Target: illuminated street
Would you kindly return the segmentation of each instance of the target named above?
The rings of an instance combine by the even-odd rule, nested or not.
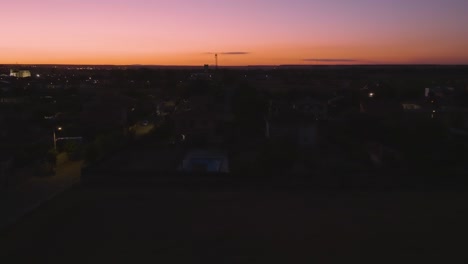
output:
[[[137,124],[132,127],[133,130],[134,128],[136,138],[139,138],[145,135],[146,135],[152,131],[155,127],[156,126],[152,123],[147,124],[149,125],[144,126],[140,124]]]

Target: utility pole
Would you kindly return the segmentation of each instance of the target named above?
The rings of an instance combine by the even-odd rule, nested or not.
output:
[[[62,129],[62,127],[56,127],[58,128],[54,128],[53,131],[53,136],[54,146],[54,150],[57,151],[57,146],[56,142],[57,142],[56,134],[56,130],[61,131]]]

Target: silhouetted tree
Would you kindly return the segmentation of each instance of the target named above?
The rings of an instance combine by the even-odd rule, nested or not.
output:
[[[238,129],[241,135],[246,136],[259,136],[264,134],[264,120],[266,112],[266,100],[259,94],[257,90],[253,88],[246,84],[244,84],[236,91],[233,97],[233,110],[235,117],[235,122]]]

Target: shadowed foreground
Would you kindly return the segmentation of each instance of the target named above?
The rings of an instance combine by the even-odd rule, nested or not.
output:
[[[461,192],[379,192],[259,190],[203,191],[160,188],[119,188],[77,187],[52,200],[3,233],[0,239],[2,263],[137,263],[149,260],[164,263],[188,263],[210,261],[221,263],[310,263],[353,262],[392,263],[411,262],[458,263],[466,261],[468,210],[466,202],[468,196]]]

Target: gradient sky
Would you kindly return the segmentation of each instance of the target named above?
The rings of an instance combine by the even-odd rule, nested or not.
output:
[[[183,65],[214,64],[214,52],[219,53],[219,65],[276,64],[343,64],[410,63],[468,64],[468,0],[251,0],[40,0],[13,0],[1,2],[0,20],[2,27],[0,42],[0,64],[132,64]]]

